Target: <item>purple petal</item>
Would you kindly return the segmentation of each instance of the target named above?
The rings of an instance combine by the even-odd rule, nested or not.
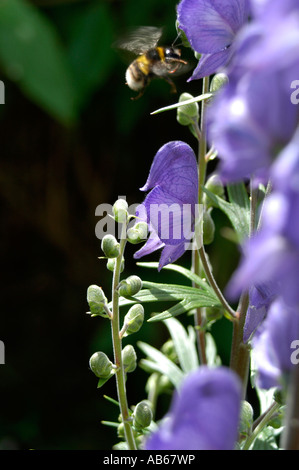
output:
[[[181,200],[182,202],[195,204],[197,199],[198,190],[197,167],[196,158],[194,153],[190,146],[180,141],[173,141],[162,146],[155,156],[150,171],[146,184],[139,190],[147,191],[158,185],[166,191],[170,195]]]
[[[230,370],[224,367],[212,369],[203,366],[186,377],[179,392],[174,397],[169,414],[162,423],[159,429],[150,436],[146,443],[146,450],[233,450],[238,436],[238,430],[241,394],[241,385],[237,376]]]
[[[182,0],[178,7],[178,19],[180,28],[184,31],[193,49],[198,52],[208,54],[220,51],[232,44],[234,37],[236,33],[247,19],[248,15],[248,0]]]
[[[201,57],[197,66],[193,72],[192,76],[187,80],[189,81],[202,78],[213,74],[218,71],[228,63],[230,59],[232,52],[231,48],[228,48],[212,54],[203,54]]]
[[[185,250],[185,242],[184,242],[177,245],[167,245],[163,248],[159,262],[158,272],[159,271],[167,264],[173,263],[184,254]]]
[[[249,291],[249,306],[247,311],[243,334],[243,341],[247,342],[255,331],[263,321],[272,302],[277,295],[277,287],[276,283],[266,283],[268,284],[263,284],[256,287],[256,286],[251,287]]]
[[[148,255],[164,246],[164,243],[159,239],[158,235],[154,232],[152,231],[148,239],[144,245],[133,255],[134,259],[139,259],[144,256]]]

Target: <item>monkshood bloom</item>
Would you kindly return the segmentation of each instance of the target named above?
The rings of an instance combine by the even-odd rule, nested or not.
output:
[[[163,420],[158,430],[149,437],[146,443],[146,450],[233,450],[238,436],[241,396],[241,385],[239,379],[234,372],[224,367],[210,369],[203,366],[186,377],[178,393],[174,396],[169,414]]]
[[[232,55],[232,50],[231,46],[235,38],[236,34],[248,18],[249,12],[249,0],[182,0],[178,6],[177,10],[179,26],[184,32],[193,50],[201,54],[201,58],[190,80],[197,79],[213,74],[228,63]]]
[[[254,284],[277,282],[277,295],[282,295],[289,304],[299,302],[298,276],[299,255],[299,131],[273,165],[270,175],[274,190],[272,194],[265,200],[262,216],[262,226],[259,232],[248,241],[244,248],[244,257],[240,266],[234,274],[229,287],[230,294],[235,295]]]
[[[220,169],[223,179],[227,181],[235,181],[250,177],[254,174],[258,178],[266,180],[270,165],[279,152],[291,140],[299,121],[299,107],[293,104],[291,98],[293,81],[299,76],[299,57],[298,53],[299,33],[299,3],[292,1],[283,2],[275,1],[265,2],[265,11],[260,5],[255,8],[259,13],[250,24],[243,28],[234,42],[234,56],[228,69],[229,83],[219,94],[210,109],[209,116],[209,138],[217,148],[220,159]],[[271,3],[268,9],[266,4]],[[288,7],[283,7],[284,2]]]
[[[198,201],[198,175],[196,158],[192,149],[182,141],[174,141],[166,144],[158,151],[154,158],[146,184],[140,191],[150,191],[143,202],[136,210],[137,220],[146,221],[149,227],[150,235],[144,246],[134,254],[134,258],[138,259],[163,247],[159,263],[159,270],[167,264],[175,262],[185,251],[193,236],[195,221],[195,213]]]
[[[243,341],[247,342],[265,318],[267,314],[269,308],[271,304],[274,300],[277,295],[277,283],[271,282],[253,286],[249,289],[249,306],[247,311],[243,334]]]
[[[253,338],[253,359],[258,369],[257,384],[262,388],[267,389],[278,386],[283,387],[287,384],[289,374],[293,367],[298,364],[299,332],[299,313],[298,308],[294,308],[287,305],[280,298],[272,304],[267,316],[260,329]]]

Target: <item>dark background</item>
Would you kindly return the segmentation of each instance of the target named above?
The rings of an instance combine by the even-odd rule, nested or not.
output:
[[[187,129],[177,124],[175,111],[150,117],[150,112],[174,102],[178,99],[169,93],[169,85],[161,81],[153,82],[139,101],[129,99],[134,93],[125,86],[124,76],[127,65],[110,45],[126,31],[141,25],[163,26],[168,44],[175,40],[175,1],[153,0],[142,2],[138,0],[45,0],[26,2],[32,6],[27,12],[34,23],[42,19],[42,29],[32,45],[26,43],[32,23],[26,19],[29,31],[19,28],[18,9],[23,2],[19,0],[4,0],[3,5],[11,1],[14,8],[0,18],[0,77],[5,85],[5,104],[0,106],[1,151],[0,155],[1,259],[1,298],[0,339],[5,343],[5,365],[0,365],[0,449],[108,449],[117,442],[115,431],[101,424],[101,420],[117,420],[118,409],[103,398],[103,393],[116,399],[115,384],[112,379],[101,389],[96,389],[97,379],[89,369],[88,361],[93,351],[102,350],[112,357],[112,351],[109,321],[87,316],[86,289],[92,283],[100,284],[109,296],[112,275],[100,259],[100,242],[95,235],[95,208],[102,203],[113,204],[119,195],[126,195],[129,204],[142,201],[138,188],[144,185],[153,157],[160,146],[171,140],[185,140],[196,150],[196,141]],[[230,272],[234,246],[222,237],[217,225],[228,224],[222,215],[215,211],[217,228],[215,246],[208,248],[219,284],[224,287]],[[140,332],[129,339],[132,344],[141,339],[158,347],[169,337],[163,324],[145,324]],[[131,257],[137,247],[128,246],[125,276],[134,273],[151,280],[176,282],[176,275],[140,270]],[[146,372],[139,369],[128,377],[128,393],[130,406],[145,397]],[[223,363],[227,363],[230,326],[226,320],[220,320],[214,329]],[[179,92],[186,91],[195,95],[201,92],[201,82],[186,83],[186,76],[176,81]],[[57,56],[45,47],[44,30],[54,37]],[[161,416],[167,409],[169,400],[167,396],[158,409]],[[181,260],[188,267],[190,263],[188,252]],[[62,69],[66,72],[67,80],[61,83]],[[185,49],[182,56],[189,57],[191,52]],[[146,314],[151,313],[151,306],[146,306]],[[159,259],[154,255],[144,261]],[[136,347],[138,358],[143,355]]]

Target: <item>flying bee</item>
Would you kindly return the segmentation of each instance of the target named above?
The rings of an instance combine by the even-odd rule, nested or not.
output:
[[[136,30],[124,41],[118,43],[118,47],[134,53],[138,55],[127,68],[125,76],[127,85],[133,90],[140,93],[131,99],[136,100],[142,96],[146,87],[154,77],[161,78],[167,81],[171,87],[171,92],[176,93],[176,87],[170,76],[175,75],[187,66],[187,62],[181,59],[181,50],[173,46],[166,47],[157,45],[162,35],[162,28],[148,27],[141,27]]]

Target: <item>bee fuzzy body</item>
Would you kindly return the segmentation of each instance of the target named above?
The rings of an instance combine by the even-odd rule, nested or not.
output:
[[[131,99],[136,99],[142,96],[146,87],[153,78],[162,78],[168,82],[171,86],[171,91],[176,92],[175,86],[170,77],[171,74],[174,74],[188,63],[181,59],[181,53],[179,49],[172,46],[168,47],[156,46],[162,34],[162,30],[154,27],[142,27],[133,33],[131,39],[119,46],[132,52],[136,51],[139,55],[127,68],[125,76],[127,85],[134,91],[140,92],[137,96]]]

